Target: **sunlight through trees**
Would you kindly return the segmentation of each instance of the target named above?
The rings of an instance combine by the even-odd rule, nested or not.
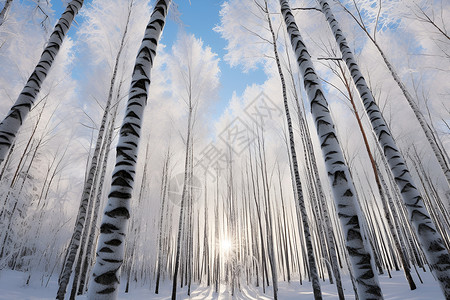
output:
[[[0,7],[0,184],[0,299],[54,298],[59,299],[336,299],[450,299],[450,101],[450,2],[443,0],[337,0],[253,0],[189,1],[151,0],[2,1]]]

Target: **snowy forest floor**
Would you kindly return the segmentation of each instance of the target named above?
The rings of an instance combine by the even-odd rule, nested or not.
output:
[[[5,270],[0,271],[0,300],[33,300],[54,299],[56,294],[57,286],[57,277],[52,277],[45,288],[48,279],[43,279],[43,287],[41,283],[42,278],[36,274],[32,275],[31,284],[25,285],[29,273],[27,273]],[[410,291],[406,281],[402,272],[392,272],[392,278],[389,278],[387,274],[379,276],[385,299],[407,300],[425,300],[427,299],[438,300],[444,299],[437,282],[435,281],[430,272],[419,272],[424,283],[421,284],[416,274],[413,276],[417,286],[416,290]],[[253,286],[244,287],[232,298],[230,289],[222,285],[218,294],[214,293],[213,288],[202,286],[193,285],[192,290],[191,297],[187,297],[187,288],[178,290],[178,299],[213,299],[217,300],[240,299],[251,299],[266,300],[273,299],[271,286],[266,290],[266,294],[262,293],[262,288],[257,288]],[[146,299],[163,300],[170,299],[171,291],[171,282],[165,282],[161,287],[159,295],[153,294],[154,286],[148,287],[144,287],[137,285],[130,286],[130,293],[124,294],[124,285],[120,290],[119,299]],[[311,284],[305,280],[301,286],[297,280],[290,283],[284,282],[279,282],[279,300],[300,299],[308,300],[313,298]],[[335,287],[327,281],[322,283],[322,291],[324,299],[338,299]],[[347,299],[354,299],[351,283],[348,277],[343,277],[344,281],[345,295]],[[85,300],[87,296],[81,296],[76,298],[80,300]]]

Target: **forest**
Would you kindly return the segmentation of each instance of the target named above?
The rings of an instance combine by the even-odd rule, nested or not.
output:
[[[1,0],[0,13],[0,300],[36,299],[275,299],[450,299],[450,2],[446,0],[189,0]]]

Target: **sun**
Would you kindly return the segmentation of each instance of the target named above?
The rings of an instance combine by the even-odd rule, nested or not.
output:
[[[232,244],[230,240],[226,239],[225,239],[221,241],[221,249],[224,254],[225,254],[229,253],[232,249]]]

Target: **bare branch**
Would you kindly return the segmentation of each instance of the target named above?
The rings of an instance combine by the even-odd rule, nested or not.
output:
[[[272,42],[269,40],[263,37],[259,34],[249,29],[243,25],[240,26],[250,33],[258,37],[262,40],[272,45]]]
[[[420,11],[420,16],[418,13],[414,13],[418,20],[422,22],[427,23],[431,25],[436,29],[448,40],[450,40],[450,36],[447,33],[445,29],[446,28],[440,28],[432,18],[420,7],[416,4],[415,4],[419,11]]]
[[[377,26],[378,28],[379,19],[381,12],[382,6],[382,2],[383,1],[379,0],[378,11],[375,24],[374,27],[374,32],[373,36],[374,40],[376,40]]]
[[[298,8],[292,8],[291,10],[307,11],[311,10],[315,10],[317,11],[322,12],[322,10],[318,8],[314,7],[306,7],[304,8],[300,7]]]
[[[319,57],[321,58],[317,58],[317,60],[331,60],[338,61],[342,61],[342,58],[332,57]]]

